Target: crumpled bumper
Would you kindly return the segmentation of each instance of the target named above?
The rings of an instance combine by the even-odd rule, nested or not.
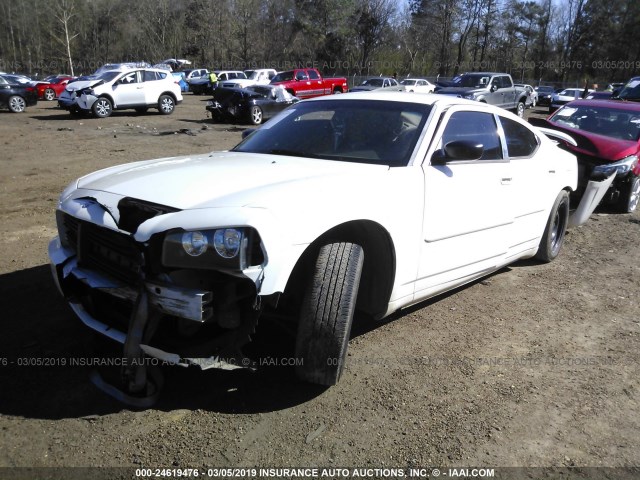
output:
[[[99,291],[110,295],[115,299],[124,300],[135,306],[143,296],[149,308],[162,314],[170,315],[200,323],[207,321],[213,315],[211,305],[213,294],[209,291],[181,287],[174,285],[152,281],[144,281],[144,293],[118,281],[105,276],[97,272],[80,267],[74,252],[61,244],[59,237],[55,237],[49,244],[48,250],[53,277],[58,290],[68,301],[71,308],[84,324],[101,334],[125,345],[129,334],[103,322],[91,315],[69,286],[71,282],[79,282],[94,291]],[[204,370],[212,368],[230,370],[249,366],[239,358],[223,359],[217,356],[201,358],[182,357],[175,353],[168,352],[140,342],[139,347],[147,355],[161,360],[169,364],[183,366],[195,365]]]

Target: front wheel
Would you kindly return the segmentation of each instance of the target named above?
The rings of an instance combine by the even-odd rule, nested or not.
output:
[[[522,118],[524,117],[525,107],[525,106],[524,102],[518,102],[516,109],[516,113],[518,117]]]
[[[640,177],[632,177],[631,180],[626,183],[622,189],[620,197],[618,201],[618,209],[624,213],[631,213],[635,211],[638,205],[640,198]]]
[[[250,112],[250,119],[252,124],[255,125],[259,125],[262,123],[263,119],[263,113],[260,107],[258,106],[252,106]]]
[[[112,106],[111,101],[105,97],[101,97],[96,100],[92,106],[92,111],[95,116],[99,118],[105,118],[110,116],[112,112]]]
[[[558,195],[551,210],[549,218],[539,245],[538,251],[535,258],[544,263],[552,262],[558,255],[564,240],[568,224],[569,214],[569,193],[563,189]]]
[[[44,92],[44,96],[45,100],[49,101],[53,101],[56,97],[55,91],[53,89],[49,88],[46,88]]]
[[[26,107],[25,99],[19,96],[15,95],[8,98],[8,107],[11,112],[16,113],[21,113],[25,111]]]
[[[296,366],[296,374],[300,379],[311,383],[329,386],[337,383],[343,371],[364,259],[363,247],[355,244],[342,242],[325,245],[319,251],[312,278],[303,299],[296,343],[296,356],[302,363]]]
[[[158,102],[158,109],[161,114],[165,115],[169,115],[174,111],[175,107],[175,102],[173,98],[169,95],[161,95]]]

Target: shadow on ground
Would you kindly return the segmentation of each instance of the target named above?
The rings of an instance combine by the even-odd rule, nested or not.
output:
[[[105,358],[121,358],[121,346],[98,338],[75,317],[55,288],[48,264],[32,268],[0,275],[0,304],[4,313],[0,344],[0,414],[45,419],[76,418],[114,413],[128,408],[99,390],[90,382],[89,375],[98,365],[109,378],[119,378],[119,368],[114,366],[104,367]],[[255,371],[202,371],[198,368],[161,367],[166,382],[160,398],[154,408],[168,411],[181,408],[207,410],[232,413],[252,413],[284,409],[310,400],[323,392],[325,388],[295,382],[293,366],[276,366],[277,359],[292,356],[292,350],[282,346],[288,343],[278,329],[267,330],[267,324],[257,335],[257,351],[261,356],[268,351],[270,356],[262,356],[269,362]]]

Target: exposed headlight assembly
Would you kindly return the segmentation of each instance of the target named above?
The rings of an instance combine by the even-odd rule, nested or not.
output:
[[[217,229],[205,230],[170,232],[166,234],[163,244],[162,255],[162,265],[169,267],[209,269],[228,269],[241,270],[254,263],[261,263],[263,258],[260,249],[255,247],[260,242],[256,231],[250,228],[229,227]]]
[[[626,174],[634,169],[638,163],[638,157],[634,155],[627,156],[623,159],[613,163],[605,164],[594,167],[592,174],[595,176],[601,176],[607,177],[615,172],[619,175],[623,175]]]

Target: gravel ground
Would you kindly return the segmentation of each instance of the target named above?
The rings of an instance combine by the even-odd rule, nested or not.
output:
[[[103,394],[89,382],[90,365],[60,366],[61,359],[94,358],[106,349],[74,316],[52,285],[45,246],[55,233],[54,211],[58,195],[73,178],[103,167],[131,161],[229,148],[239,141],[243,126],[212,124],[206,117],[204,98],[188,94],[172,116],[118,112],[108,119],[74,118],[54,107],[54,102],[42,102],[19,115],[0,112],[3,149],[0,183],[0,308],[4,311],[0,339],[0,467],[165,467],[169,468],[232,467],[361,467],[365,468],[458,467],[632,467],[640,465],[639,302],[640,216],[600,211],[584,226],[570,230],[560,257],[550,265],[520,262],[485,279],[373,324],[357,319],[349,349],[349,360],[340,384],[327,390],[297,383],[287,362],[289,342],[278,326],[268,321],[260,324],[256,348],[273,356],[256,372],[224,372],[164,367],[165,387],[156,407],[134,412]],[[35,358],[50,365],[31,366]],[[0,478],[15,470],[0,469]]]

